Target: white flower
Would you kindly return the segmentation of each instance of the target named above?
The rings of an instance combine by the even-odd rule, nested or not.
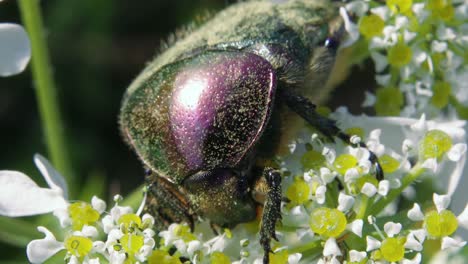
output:
[[[361,190],[362,193],[369,197],[370,197],[374,196],[377,192],[377,189],[373,184],[366,182],[363,186]]]
[[[347,225],[347,230],[351,231],[352,232],[357,235],[357,236],[362,237],[362,233],[363,225],[364,224],[362,219],[357,219]]]
[[[27,254],[28,258],[31,263],[42,263],[61,250],[64,249],[63,243],[56,240],[55,236],[45,227],[39,226],[37,230],[44,234],[45,234],[45,238],[41,239],[34,240],[29,243],[27,247]]]
[[[41,188],[27,176],[21,172],[13,171],[0,171],[0,215],[12,217],[27,216],[49,213],[58,210],[66,210],[68,206],[67,195],[67,188],[64,179],[50,165],[45,158],[36,153],[34,160],[37,166],[50,188]]]
[[[413,208],[408,211],[407,215],[410,220],[415,221],[420,221],[424,220],[424,215],[422,211],[421,210],[420,206],[416,203],[414,203]]]
[[[337,209],[343,212],[345,212],[351,209],[354,204],[355,200],[352,196],[348,195],[347,196],[344,192],[340,192],[338,199],[338,201],[339,205],[338,205]]]
[[[460,240],[449,237],[443,237],[442,240],[441,250],[444,250],[450,248],[460,248],[466,245],[467,242],[465,241]]]
[[[29,39],[27,34],[23,27],[17,24],[9,23],[0,23],[0,76],[5,77],[17,74],[23,71],[27,65],[30,59],[31,55],[31,47]]]
[[[342,253],[339,248],[335,238],[328,238],[324,245],[323,256],[327,257],[330,256],[341,256],[342,254]]]
[[[401,229],[402,229],[402,225],[400,223],[388,222],[384,224],[384,231],[387,233],[388,237],[393,237],[397,234],[400,233]]]

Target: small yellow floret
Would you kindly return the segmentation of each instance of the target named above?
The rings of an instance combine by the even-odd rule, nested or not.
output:
[[[412,57],[412,51],[410,47],[403,43],[397,43],[397,44],[391,47],[388,51],[388,63],[393,66],[398,68],[406,65],[411,61]]]
[[[65,240],[64,245],[69,254],[73,255],[79,258],[85,256],[91,251],[92,247],[92,242],[89,238],[80,236],[70,236]]]
[[[309,224],[311,228],[311,230],[320,235],[327,237],[337,237],[345,230],[347,223],[346,217],[342,212],[337,209],[331,208],[322,207],[314,209],[310,216]]]
[[[361,18],[359,25],[359,32],[367,38],[371,38],[375,36],[377,36],[381,34],[385,25],[384,21],[383,20],[380,16],[374,14],[370,14],[365,16]]]
[[[405,250],[404,246],[406,241],[406,237],[389,237],[391,238],[387,238],[382,242],[380,250],[382,255],[384,259],[390,262],[396,262],[401,260],[404,258]]]

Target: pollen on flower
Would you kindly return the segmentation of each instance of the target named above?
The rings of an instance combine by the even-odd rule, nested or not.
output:
[[[361,18],[359,25],[359,32],[367,38],[371,38],[375,36],[377,36],[381,34],[385,25],[384,21],[383,20],[380,16],[374,14],[370,14],[365,16]]]
[[[449,135],[442,131],[434,129],[427,132],[424,137],[419,144],[419,155],[422,160],[425,160],[431,158],[435,158],[440,159],[452,146],[452,141]]]
[[[394,262],[402,260],[404,258],[405,250],[404,246],[406,241],[406,237],[389,237],[382,241],[380,251],[384,259],[390,262]]]
[[[118,220],[118,224],[124,225],[123,226],[124,230],[128,230],[136,228],[139,228],[141,225],[142,224],[141,219],[138,215],[134,214],[123,214]]]
[[[384,173],[388,174],[394,172],[399,168],[400,164],[396,159],[387,154],[385,154],[380,157],[379,156],[379,161]]]
[[[403,95],[399,89],[392,87],[382,88],[377,90],[376,97],[377,97],[376,101],[375,108],[377,115],[384,116],[396,116],[400,114],[400,111],[404,103]]]
[[[296,179],[293,184],[291,184],[288,188],[286,192],[286,197],[290,200],[295,204],[302,204],[307,201],[310,193],[310,188],[308,184],[304,181],[300,179]]]
[[[395,13],[404,13],[409,12],[412,5],[412,0],[387,0],[386,3],[390,10]]]
[[[388,63],[393,66],[399,68],[406,65],[411,61],[412,55],[412,51],[410,47],[403,43],[397,43],[397,44],[391,47],[388,51]]]
[[[140,248],[144,245],[144,237],[140,235],[130,234],[125,234],[120,240],[123,249],[129,254],[133,255],[139,252]]]
[[[448,236],[454,233],[458,227],[457,217],[449,210],[443,210],[440,212],[435,211],[437,210],[432,210],[425,215],[424,224],[425,228],[429,235],[439,238],[440,237]]]
[[[335,159],[334,164],[336,171],[343,175],[345,174],[347,170],[356,166],[357,166],[358,160],[353,155],[349,154],[341,154]]]
[[[85,202],[76,202],[72,204],[70,204],[68,209],[70,217],[72,220],[72,226],[73,230],[81,230],[84,225],[91,225],[97,221],[99,220],[100,214],[94,209],[93,209],[91,205]]]
[[[65,249],[69,252],[68,253],[79,258],[86,256],[91,250],[93,245],[91,239],[81,236],[70,236],[65,240],[64,245]]]
[[[320,207],[322,208],[317,208],[313,210],[310,216],[309,224],[312,230],[313,231],[318,234],[327,237],[338,237],[345,229],[347,224],[347,220],[344,213],[334,208]]]

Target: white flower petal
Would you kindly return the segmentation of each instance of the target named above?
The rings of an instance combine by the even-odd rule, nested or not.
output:
[[[448,46],[447,47],[447,43],[445,42],[434,40],[431,44],[431,48],[432,52],[441,52],[439,53],[446,51]]]
[[[468,203],[465,207],[465,208],[461,214],[457,217],[457,219],[460,225],[466,229],[468,229]]]
[[[329,168],[323,167],[321,168],[320,169],[320,177],[323,182],[327,184],[331,182],[335,179],[336,175],[337,174],[332,173]]]
[[[355,168],[349,168],[345,173],[344,177],[344,181],[347,183],[351,182],[356,179],[359,178],[359,171]]]
[[[359,17],[363,16],[367,12],[369,8],[369,4],[367,2],[363,1],[353,1],[345,5],[346,10]]]
[[[72,255],[68,261],[67,264],[80,264],[80,262],[76,256]]]
[[[448,195],[439,195],[436,193],[434,193],[433,196],[433,200],[438,212],[440,213],[440,212],[448,207],[450,203],[451,197]]]
[[[48,213],[60,208],[65,208],[69,205],[60,192],[58,191],[45,188],[41,188],[27,176],[21,172],[13,171],[0,171],[0,215],[12,217],[27,216]]]
[[[420,253],[419,253],[417,254],[416,254],[414,258],[410,260],[408,259],[403,259],[401,262],[401,264],[420,264],[422,258]]]
[[[94,209],[100,213],[98,214],[102,214],[105,210],[106,209],[106,205],[105,201],[101,199],[96,196],[93,196],[91,200],[91,204],[93,208]]]
[[[407,237],[407,239],[404,246],[405,248],[416,251],[421,251],[423,248],[422,244],[417,240],[416,239],[414,233],[412,233],[410,232]]]
[[[376,74],[375,77],[376,83],[382,86],[388,86],[390,84],[391,76],[390,74]],[[375,103],[375,100],[372,105],[372,107]],[[367,96],[366,94],[366,98],[367,100]],[[362,106],[364,106],[363,104]],[[367,94],[367,91],[366,92]],[[376,101],[376,98],[375,99]]]
[[[360,105],[363,107],[373,107],[376,102],[376,96],[373,94],[367,91],[365,91],[365,97],[364,102]],[[382,75],[376,75],[376,79],[377,77]]]
[[[422,211],[421,210],[420,206],[416,203],[414,203],[413,208],[408,211],[407,215],[410,220],[415,221],[420,221],[424,220],[424,215]]]
[[[195,252],[202,248],[202,244],[201,242],[197,240],[195,240],[188,242],[187,251],[187,252],[191,258],[193,256]]]
[[[327,147],[324,147],[322,151],[322,155],[325,156],[326,159],[328,163],[332,164],[334,161],[336,157],[336,153],[335,150]]]
[[[288,256],[288,264],[298,264],[301,258],[302,258],[302,254],[300,253],[295,253]]]
[[[458,161],[449,177],[447,192],[448,195],[453,195],[459,184],[461,178],[464,172],[465,168],[466,159],[466,155],[463,154],[462,158]]]
[[[369,252],[376,249],[380,248],[381,244],[381,242],[380,241],[376,239],[371,236],[366,236],[366,242],[367,244],[366,251]]]
[[[387,180],[383,180],[379,182],[378,189],[378,193],[382,196],[386,196],[388,193],[390,189],[390,182]]]
[[[329,238],[324,245],[323,254],[325,257],[330,256],[341,256],[342,254],[336,242],[335,238]]]
[[[382,72],[387,67],[388,63],[387,57],[382,54],[378,52],[371,52],[371,54],[370,55],[374,62],[375,67],[375,71],[378,73]]]
[[[93,226],[84,225],[81,231],[82,235],[86,237],[93,238],[97,238],[99,234],[98,230]]]
[[[57,241],[53,234],[47,229],[45,227],[39,226],[37,230],[46,235],[44,238],[31,241],[27,246],[27,257],[31,263],[42,263],[51,257],[64,248],[63,243]]]
[[[402,226],[400,223],[388,222],[386,224],[385,222],[384,229],[385,233],[389,236],[387,237],[392,237],[400,232],[402,228]]]
[[[343,212],[345,212],[352,208],[353,204],[354,206],[355,199],[351,196],[344,194],[346,193],[340,192],[338,199],[338,201],[339,205],[338,205],[337,209]]]
[[[23,27],[17,24],[9,23],[0,23],[0,76],[5,77],[17,74],[23,71],[27,65],[30,59],[31,55],[31,51],[30,42],[27,34]]]
[[[451,147],[451,149],[447,152],[447,156],[451,161],[458,162],[462,156],[466,153],[467,149],[467,144],[463,143],[458,143]]]
[[[371,9],[371,13],[375,14],[379,16],[385,21],[387,21],[389,18],[391,14],[391,13],[390,9],[386,6],[384,5],[382,5]]]
[[[149,192],[145,191],[143,193],[143,198],[138,209],[137,209],[136,213],[139,217],[143,211],[145,207],[147,198],[147,193]]]
[[[360,191],[364,194],[369,197],[370,197],[374,196],[377,192],[377,189],[373,184],[369,183],[365,183]]]
[[[423,132],[427,130],[427,125],[425,113],[424,115],[423,113],[418,121],[414,123],[410,126],[411,130],[418,132]]]
[[[326,190],[327,192],[326,186],[322,185],[316,189],[316,194],[315,194],[317,201],[318,204],[323,204],[325,201],[326,196],[325,198]]]
[[[349,257],[351,262],[359,262],[364,259],[367,255],[368,254],[364,251],[350,250],[349,253]]]
[[[426,160],[421,164],[422,169],[423,168],[425,168],[434,173],[436,173],[438,166],[437,159],[435,158],[430,158]]]
[[[450,248],[460,248],[466,245],[466,241],[464,241],[456,239],[449,237],[443,237],[442,239],[441,250],[444,250]]]
[[[105,243],[102,241],[94,241],[93,244],[93,252],[101,253],[101,254],[105,252],[106,247]]]
[[[71,225],[71,220],[69,212],[67,207],[63,208],[60,208],[53,211],[53,215],[59,220],[60,224],[62,227],[66,227]]]
[[[39,170],[43,176],[50,188],[54,190],[58,190],[62,192],[65,199],[68,199],[68,190],[67,185],[65,180],[59,172],[55,170],[55,169],[46,158],[39,154],[35,154],[33,159],[36,166]]]
[[[348,33],[347,39],[342,43],[341,47],[347,47],[351,45],[358,40],[359,36],[359,31],[358,26],[351,21],[344,7],[340,7],[339,11],[342,18],[343,18],[344,24],[345,29]]]
[[[347,225],[347,230],[351,231],[352,232],[357,235],[357,236],[362,237],[363,221],[362,219],[357,219]]]

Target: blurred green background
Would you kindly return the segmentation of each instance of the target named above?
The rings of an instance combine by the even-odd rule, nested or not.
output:
[[[117,121],[121,98],[126,88],[144,66],[157,52],[161,43],[171,32],[206,14],[206,10],[215,12],[229,4],[224,0],[157,0],[153,1],[105,0],[43,0],[41,2],[48,43],[54,70],[54,76],[57,84],[59,101],[65,128],[66,141],[71,153],[72,168],[79,180],[77,189],[88,190],[83,196],[71,198],[89,200],[92,194],[97,194],[107,200],[117,193],[126,195],[143,183],[143,169],[137,158],[123,142],[119,133]],[[46,186],[32,162],[33,153],[40,153],[47,157],[45,142],[38,113],[31,73],[29,67],[22,74],[7,78],[0,78],[0,169],[19,170],[34,178],[40,186]],[[355,105],[350,109],[357,109],[362,101],[362,93],[344,86],[335,91],[342,96],[334,98],[332,105]],[[0,22],[8,22],[21,23],[17,3],[13,0],[0,1]],[[5,264],[7,260],[27,261],[23,249],[0,243],[0,262]],[[349,83],[361,83],[356,88],[373,87],[375,82],[368,77],[374,75],[358,69]]]

